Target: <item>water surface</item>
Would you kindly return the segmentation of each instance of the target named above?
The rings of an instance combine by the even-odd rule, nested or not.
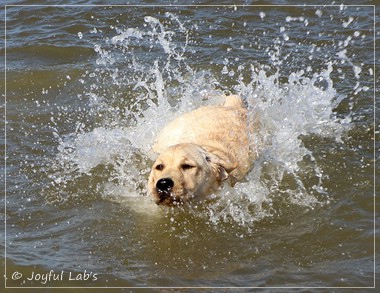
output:
[[[356,6],[335,5],[297,6],[263,6],[30,6],[20,1],[6,8],[6,123],[6,168],[2,166],[6,181],[6,220],[5,265],[8,287],[127,287],[158,287],[264,287],[270,292],[272,287],[372,287],[374,283],[374,172],[378,170],[375,113],[378,102],[374,98],[374,7],[355,2]],[[150,149],[156,132],[175,117],[200,106],[219,103],[218,95],[236,93],[243,97],[251,115],[259,115],[260,131],[252,135],[252,144],[257,145],[258,159],[244,181],[231,188],[225,187],[211,200],[188,207],[171,209],[156,206],[147,194],[146,182],[154,156]]]

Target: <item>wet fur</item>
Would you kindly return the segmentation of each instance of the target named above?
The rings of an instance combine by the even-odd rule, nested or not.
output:
[[[243,106],[242,100],[238,95],[226,96],[224,105],[200,107],[177,118],[162,129],[158,135],[152,148],[155,153],[159,154],[152,168],[148,182],[148,190],[157,204],[172,205],[181,202],[187,202],[194,198],[204,197],[214,191],[226,180],[232,185],[237,181],[242,179],[251,167],[253,159],[249,149],[249,140],[247,126],[247,111]],[[157,190],[156,185],[158,180],[163,178],[170,178],[174,181],[174,185],[170,192],[170,197],[164,197]]]

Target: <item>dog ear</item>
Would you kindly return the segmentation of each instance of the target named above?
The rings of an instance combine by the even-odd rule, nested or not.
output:
[[[217,180],[221,182],[227,179],[228,179],[229,175],[237,166],[237,162],[233,162],[223,153],[221,151],[213,150],[208,149],[206,155],[206,159],[211,165],[217,175]]]

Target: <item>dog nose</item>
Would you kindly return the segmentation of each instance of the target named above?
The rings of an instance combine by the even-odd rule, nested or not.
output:
[[[168,178],[162,178],[157,181],[156,186],[157,191],[162,194],[168,196],[166,195],[170,195],[170,191],[171,191],[174,185],[174,183],[172,179]]]

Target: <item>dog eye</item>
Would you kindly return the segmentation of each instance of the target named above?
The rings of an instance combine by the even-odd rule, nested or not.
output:
[[[184,170],[188,170],[194,168],[195,168],[195,166],[188,164],[184,164],[180,166],[182,167],[181,168]]]
[[[156,170],[161,171],[164,169],[164,165],[162,164],[158,164],[155,168]]]

